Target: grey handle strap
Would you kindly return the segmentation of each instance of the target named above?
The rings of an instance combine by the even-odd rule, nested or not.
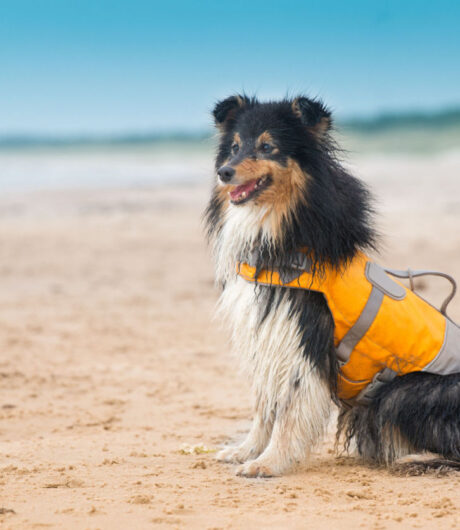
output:
[[[448,305],[454,297],[456,293],[457,289],[457,285],[455,279],[451,276],[447,274],[438,271],[426,270],[413,270],[409,269],[405,270],[398,270],[385,268],[385,271],[389,274],[396,277],[405,279],[409,279],[410,283],[410,287],[413,292],[414,288],[413,278],[423,276],[437,276],[442,277],[446,279],[451,283],[452,287],[450,294],[446,297],[439,311],[445,316],[447,316],[446,312]]]

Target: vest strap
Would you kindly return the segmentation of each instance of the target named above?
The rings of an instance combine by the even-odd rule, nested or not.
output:
[[[346,363],[349,359],[352,352],[359,342],[365,335],[375,319],[381,306],[384,296],[384,292],[375,286],[373,286],[367,301],[358,319],[352,327],[348,331],[336,348],[336,354],[338,358],[342,363]]]
[[[452,287],[450,294],[446,297],[441,306],[440,311],[443,315],[447,317],[446,311],[449,304],[454,297],[456,293],[457,289],[457,285],[455,279],[451,276],[447,274],[438,271],[428,270],[413,270],[409,269],[405,270],[401,270],[391,269],[385,268],[384,270],[389,274],[396,277],[405,279],[409,279],[410,283],[410,287],[413,292],[414,288],[413,278],[423,276],[437,276],[442,277],[446,279],[450,282]]]
[[[354,401],[355,403],[366,406],[369,405],[372,400],[375,396],[378,390],[383,386],[394,379],[397,375],[397,373],[389,368],[385,368],[376,374],[373,379],[356,397]]]

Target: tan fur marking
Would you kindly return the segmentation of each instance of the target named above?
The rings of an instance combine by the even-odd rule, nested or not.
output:
[[[265,131],[259,136],[256,142],[256,147],[260,147],[263,143],[267,143],[271,145],[274,145],[274,141],[272,136],[271,135],[268,131]]]
[[[267,207],[267,213],[262,219],[262,224],[269,216],[273,235],[277,240],[281,235],[283,221],[290,222],[296,206],[304,199],[309,176],[305,174],[294,160],[289,159],[286,167],[282,166],[276,162],[269,160],[257,160],[245,159],[239,165],[235,167],[239,181],[243,184],[252,180],[260,178],[266,175],[270,175],[272,183],[266,190],[262,191],[258,197],[254,199],[254,204],[258,206],[263,206]]]
[[[236,132],[234,135],[233,139],[233,143],[236,143],[241,146],[241,138],[239,134],[239,133]]]
[[[219,185],[217,188],[216,192],[220,203],[224,212],[228,208],[229,200],[229,191],[231,190],[232,186],[226,185]]]
[[[303,117],[302,116],[298,103],[298,98],[296,98],[292,103],[291,107],[294,114],[299,118]]]
[[[238,95],[236,95],[236,97],[239,107],[243,107],[244,105],[244,100]]]
[[[276,146],[273,138],[269,132],[265,130],[258,138],[256,142],[256,149],[260,148],[262,144],[266,143],[272,146],[273,148],[272,152],[270,153],[275,154],[279,152],[278,148]]]

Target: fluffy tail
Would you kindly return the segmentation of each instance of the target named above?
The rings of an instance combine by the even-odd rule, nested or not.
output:
[[[430,454],[418,455],[411,455],[406,458],[399,459],[390,467],[393,473],[403,476],[415,476],[429,474],[433,474],[436,476],[442,476],[450,474],[453,472],[460,472],[460,461],[440,458],[436,458],[436,456],[429,453]]]
[[[345,449],[349,449],[352,442],[356,444],[357,451],[365,459],[380,464],[392,465],[395,460],[416,452],[432,452],[450,461],[460,462],[460,373],[443,376],[421,372],[415,372],[397,378],[383,386],[369,406],[356,406],[341,413],[339,417],[337,440],[345,437]]]

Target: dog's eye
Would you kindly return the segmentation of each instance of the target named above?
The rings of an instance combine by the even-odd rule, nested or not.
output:
[[[240,148],[238,143],[234,143],[231,148],[233,154],[236,155],[238,152]]]
[[[264,153],[269,153],[273,150],[273,146],[267,143],[262,143],[260,147],[261,151]]]

